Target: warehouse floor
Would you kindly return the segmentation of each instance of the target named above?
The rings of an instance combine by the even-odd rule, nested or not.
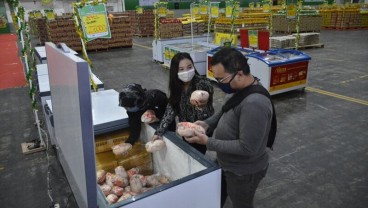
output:
[[[256,208],[347,208],[368,208],[368,69],[367,65],[368,55],[368,30],[360,31],[356,30],[345,31],[322,30],[320,40],[325,47],[302,50],[312,57],[309,68],[309,80],[307,89],[293,91],[273,96],[278,117],[278,132],[274,150],[270,152],[271,158],[269,171],[266,177],[261,183],[255,198]],[[63,207],[77,207],[75,200],[61,167],[55,156],[53,149],[27,155],[22,154],[21,143],[38,137],[37,129],[34,125],[34,118],[28,93],[28,87],[0,90],[0,201],[1,207],[11,208],[16,207],[44,208],[49,206],[51,198]],[[153,38],[134,38],[134,46],[130,48],[115,49],[104,52],[88,52],[95,67],[93,71],[105,85],[105,89],[114,89],[118,91],[126,84],[132,82],[140,83],[147,88],[157,88],[167,92],[168,71],[152,61],[151,43]],[[215,108],[220,109],[223,95],[215,86]],[[230,208],[232,203],[228,201],[225,207]]]

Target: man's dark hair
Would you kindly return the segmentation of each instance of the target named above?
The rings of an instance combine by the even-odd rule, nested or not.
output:
[[[140,84],[133,83],[125,86],[119,94],[119,106],[124,107],[131,107],[138,106],[140,107],[143,103],[145,95],[145,91]]]
[[[250,74],[250,70],[249,66],[247,62],[247,59],[241,52],[234,48],[226,47],[224,47],[218,51],[212,58],[211,64],[212,66],[216,65],[220,63],[224,66],[225,71],[229,73],[234,73],[238,71],[242,70],[245,75],[249,75]]]

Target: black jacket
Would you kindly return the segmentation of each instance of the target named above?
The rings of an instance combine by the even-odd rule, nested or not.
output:
[[[145,93],[145,98],[141,107],[139,111],[135,112],[127,112],[129,119],[130,132],[131,132],[129,137],[126,143],[129,143],[133,145],[139,138],[141,130],[141,117],[146,110],[153,110],[155,113],[157,118],[161,120],[161,119],[165,112],[167,104],[168,104],[168,99],[165,93],[159,90],[155,89],[151,90],[146,90]]]

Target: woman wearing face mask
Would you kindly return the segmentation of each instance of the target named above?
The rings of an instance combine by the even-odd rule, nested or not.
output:
[[[199,76],[196,72],[193,61],[188,53],[178,53],[172,58],[170,67],[169,88],[170,95],[168,104],[164,115],[152,139],[153,140],[161,138],[168,128],[169,123],[175,122],[175,117],[177,116],[179,122],[194,122],[198,120],[203,120],[214,114],[213,101],[213,88],[210,82],[207,78]],[[190,102],[191,94],[197,90],[203,90],[209,92],[209,98],[207,103],[202,106],[193,106]],[[206,150],[206,146],[198,144],[189,144],[205,155]]]
[[[133,145],[138,139],[140,135],[141,129],[141,117],[143,113],[147,110],[152,110],[157,118],[161,119],[164,114],[168,101],[168,99],[165,93],[159,90],[155,89],[148,90],[144,89],[138,84],[133,83],[129,84],[123,88],[119,95],[119,106],[123,107],[126,109],[129,119],[130,135],[126,142]],[[172,125],[171,129],[175,129],[175,126]]]

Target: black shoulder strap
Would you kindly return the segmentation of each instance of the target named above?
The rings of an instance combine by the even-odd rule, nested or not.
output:
[[[271,102],[273,112],[271,124],[271,128],[269,134],[267,145],[270,149],[274,149],[272,147],[276,136],[277,126],[276,112],[270,95],[268,91],[261,85],[250,85],[244,89],[235,93],[225,104],[222,108],[222,111],[225,112],[235,107],[241,103],[247,96],[253,93],[258,93],[263,95],[269,98]]]

